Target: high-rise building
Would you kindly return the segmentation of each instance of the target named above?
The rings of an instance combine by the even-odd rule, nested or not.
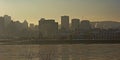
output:
[[[80,20],[81,19],[72,19],[71,28],[72,31],[76,31],[79,30]]]
[[[5,15],[4,16],[5,23],[4,21],[5,25],[6,29],[7,27],[11,22],[11,16]]]
[[[4,29],[4,18],[2,17],[0,17],[0,31],[1,33]]]
[[[23,25],[23,29],[28,29],[28,22],[25,20],[24,19]]]
[[[43,37],[53,37],[57,34],[58,30],[58,23],[54,21],[56,20],[47,20],[43,18],[39,21],[39,27],[40,33],[41,33]]]
[[[17,21],[13,22],[12,25],[14,23],[15,27],[14,26],[15,30],[15,31],[19,31],[23,29],[23,26],[21,22],[20,21]]]
[[[67,31],[69,30],[69,16],[61,16],[61,29]]]
[[[81,20],[80,26],[80,30],[83,31],[88,31],[92,29],[90,28],[92,28],[89,20],[83,20],[82,22]]]
[[[31,23],[29,28],[32,30],[36,27],[35,26],[33,23]]]

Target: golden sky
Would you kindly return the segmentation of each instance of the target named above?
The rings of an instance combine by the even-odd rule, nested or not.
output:
[[[54,19],[58,22],[60,23],[60,16],[65,15],[66,15],[70,16],[71,20],[73,18],[78,18],[82,20],[85,19],[92,21],[101,21],[105,20],[110,21],[119,21],[120,19],[120,0],[0,0],[0,16],[2,16],[6,14],[12,16],[13,21],[14,20],[17,20],[22,21],[26,19],[29,23],[31,23],[38,24],[38,20],[43,17],[47,19]]]

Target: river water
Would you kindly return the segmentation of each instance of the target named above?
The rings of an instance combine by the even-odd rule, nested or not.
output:
[[[0,60],[120,60],[120,44],[74,44],[72,45],[0,45]]]

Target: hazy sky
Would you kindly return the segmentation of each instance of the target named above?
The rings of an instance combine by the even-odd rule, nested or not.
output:
[[[119,21],[120,19],[120,0],[0,0],[0,16],[4,16],[2,15],[7,14],[11,16],[13,20],[17,20],[22,21],[26,19],[27,20],[30,22],[32,22],[36,24],[38,24],[38,20],[43,17],[49,19],[54,19],[59,22],[60,22],[60,16],[65,15],[69,15],[71,19],[72,18],[80,18],[81,20],[84,19],[88,19],[92,21],[110,20],[112,20]]]

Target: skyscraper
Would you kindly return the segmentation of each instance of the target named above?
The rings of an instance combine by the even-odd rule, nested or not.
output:
[[[11,16],[5,15],[4,16],[5,23],[4,21],[5,25],[6,29],[8,25],[9,25],[11,21]]]
[[[28,29],[28,22],[25,20],[24,19],[23,25],[23,29]]]
[[[47,20],[43,18],[39,21],[39,30],[43,37],[54,37],[56,34],[58,30],[58,24],[59,23],[55,22],[55,20],[50,20],[52,19],[48,20]]]
[[[90,28],[92,28],[89,20],[83,20],[82,22],[81,20],[80,29],[82,31],[88,31],[92,29]]]
[[[2,17],[0,17],[0,32],[3,32],[4,30],[4,18]]]
[[[33,23],[30,23],[30,27],[29,27],[32,31],[35,27],[35,25]]]
[[[81,19],[72,19],[71,28],[72,32],[73,31],[79,30],[80,20]]]
[[[69,16],[61,16],[61,29],[67,31],[69,30]]]

